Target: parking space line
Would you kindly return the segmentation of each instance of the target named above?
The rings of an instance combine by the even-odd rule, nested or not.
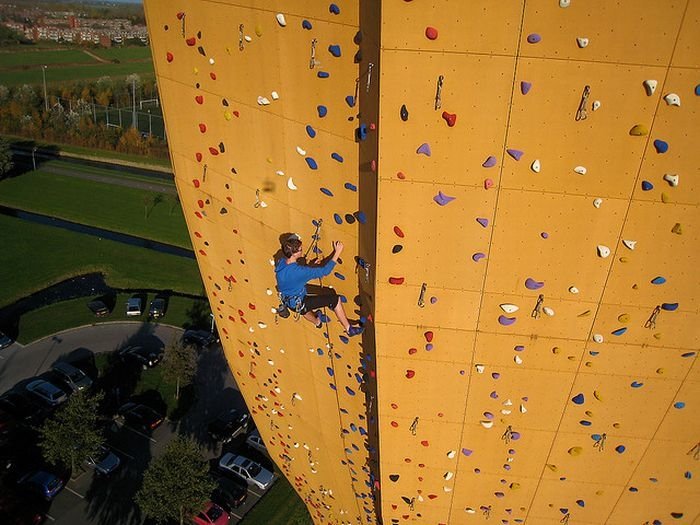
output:
[[[239,516],[239,515],[233,512],[230,512],[229,514],[234,517],[240,520],[243,519],[243,516]]]
[[[119,453],[133,460],[135,459],[135,457],[120,449],[110,444],[109,443],[109,448],[110,448]]]
[[[85,499],[85,497],[72,489],[70,487],[66,486],[65,485],[65,489],[69,491],[82,499]]]
[[[260,498],[264,495],[263,494],[259,494],[254,491],[253,490],[249,488],[249,492],[256,496]]]
[[[49,520],[54,521],[55,521],[55,518],[48,514],[45,514],[45,515]]]

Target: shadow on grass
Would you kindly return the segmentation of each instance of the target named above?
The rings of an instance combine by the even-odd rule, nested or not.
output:
[[[10,141],[10,146],[13,152],[12,158],[14,165],[12,169],[5,176],[5,178],[12,178],[17,177],[41,168],[42,165],[51,160],[59,157],[60,149],[56,146],[42,145],[40,149],[35,141],[26,139],[16,139]]]

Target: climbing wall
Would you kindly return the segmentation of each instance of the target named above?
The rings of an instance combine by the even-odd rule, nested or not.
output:
[[[306,503],[316,523],[465,524],[473,522],[624,525],[697,522],[700,510],[697,468],[700,453],[699,279],[692,272],[700,262],[698,117],[700,113],[700,0],[656,1],[532,0],[495,3],[491,0],[235,1],[146,1],[146,10],[177,185],[227,358],[274,460]],[[339,290],[350,315],[366,323],[363,338],[345,339],[334,319],[318,331],[308,321],[277,320],[273,261],[281,234],[295,232],[327,256],[331,239],[346,242],[343,261],[323,283]]]
[[[380,85],[375,321],[381,497],[383,523],[469,524],[478,522],[552,524],[566,523],[617,524],[696,523],[699,518],[700,386],[697,267],[700,260],[698,225],[700,81],[700,2],[545,0],[523,2],[384,0],[378,32]]]

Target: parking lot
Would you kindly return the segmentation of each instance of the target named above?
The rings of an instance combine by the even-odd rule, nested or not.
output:
[[[189,435],[201,444],[205,457],[212,467],[212,476],[216,479],[218,459],[223,452],[233,451],[260,462],[266,469],[273,470],[272,462],[263,454],[245,445],[246,432],[224,446],[212,441],[207,432],[208,423],[221,414],[233,408],[246,412],[245,405],[232,377],[220,347],[216,344],[200,352],[194,387],[196,393],[193,404],[185,414],[176,421],[165,420],[162,425],[149,433],[131,426],[118,417],[104,421],[106,444],[121,460],[120,468],[107,476],[100,476],[91,469],[77,469],[62,491],[54,499],[46,509],[46,515],[49,522],[68,524],[139,524],[145,521],[133,499],[140,486],[143,473],[152,459],[160,455],[171,440],[178,434]],[[122,323],[118,325],[99,325],[65,333],[43,341],[34,347],[21,348],[16,345],[4,351],[0,363],[0,392],[26,383],[28,378],[41,374],[57,360],[66,358],[77,348],[97,353],[111,352],[127,343],[149,341],[152,345],[156,339],[165,345],[179,332],[170,327],[137,323]],[[261,489],[248,487],[246,501],[239,507],[232,510],[230,523],[238,523],[265,493]]]

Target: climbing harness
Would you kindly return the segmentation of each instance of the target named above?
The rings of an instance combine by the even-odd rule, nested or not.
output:
[[[419,420],[419,417],[415,417],[409,428],[410,432],[414,437],[417,433],[417,428]]]
[[[374,64],[370,62],[368,65],[367,79],[366,84],[366,93],[369,93],[370,89],[372,73],[374,66]]]
[[[650,329],[655,329],[656,327],[656,320],[661,310],[661,309],[660,305],[657,305],[654,309],[647,321],[645,322],[644,327]]]
[[[587,116],[586,106],[588,98],[590,94],[590,86],[586,85],[584,88],[581,99],[578,109],[576,113],[575,120],[577,121],[586,120]]]
[[[539,294],[537,301],[537,302],[531,313],[531,317],[535,319],[539,318],[541,314],[541,310],[544,300],[544,296],[543,294]]]
[[[598,448],[599,452],[601,452],[604,450],[605,442],[607,437],[606,433],[604,433],[599,436],[598,436],[593,445],[594,448]]]
[[[311,42],[311,52],[310,56],[309,69],[314,69],[315,66],[320,65],[320,64],[321,63],[316,60],[316,49],[317,39],[314,38]]]
[[[419,296],[418,303],[417,303],[420,308],[424,308],[425,304],[424,297],[427,290],[427,283],[422,283],[422,284]]]
[[[439,75],[437,82],[437,86],[435,98],[435,104],[434,109],[437,110],[441,109],[441,93],[443,85],[444,80],[444,76],[443,75]]]
[[[239,51],[243,51],[244,49],[244,24],[240,24],[239,27]]]

